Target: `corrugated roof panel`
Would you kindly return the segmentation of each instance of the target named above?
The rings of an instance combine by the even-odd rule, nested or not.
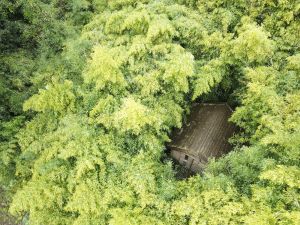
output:
[[[191,113],[186,124],[183,125],[182,129],[175,131],[172,140],[173,140],[169,145],[172,149],[172,146],[178,149],[184,149],[192,155],[198,156],[200,158],[206,160],[210,157],[218,157],[225,153],[229,151],[231,146],[228,142],[228,138],[232,136],[236,128],[233,123],[227,122],[233,112],[226,103],[220,103],[218,104],[199,104],[192,108]]]

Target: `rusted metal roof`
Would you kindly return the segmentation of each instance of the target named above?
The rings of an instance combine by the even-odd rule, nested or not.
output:
[[[236,126],[232,123],[228,121],[232,113],[232,109],[225,103],[211,104],[198,104],[193,107],[189,116],[186,124],[180,129],[175,130],[172,136],[172,142],[168,144],[168,147],[174,150],[183,152],[198,158],[203,162],[207,162],[208,158],[213,157],[218,157],[230,151],[231,147],[228,140],[233,134],[236,130]]]

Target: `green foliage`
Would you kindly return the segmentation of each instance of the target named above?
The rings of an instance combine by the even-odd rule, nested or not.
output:
[[[156,118],[155,115],[151,115],[151,112],[143,105],[131,98],[125,98],[120,110],[114,115],[115,120],[114,121],[115,126],[119,131],[123,131],[124,132],[129,131],[136,135],[140,134],[141,130],[146,126],[148,125],[152,126],[154,125],[152,124],[156,122]],[[159,129],[159,126],[156,127]]]
[[[262,27],[258,27],[257,25],[253,24],[249,24],[243,21],[243,25],[238,31],[238,38],[235,39],[232,44],[233,44],[232,54],[239,60],[244,61],[250,63],[261,63],[266,62],[271,59],[273,52],[273,41],[267,38],[271,35],[265,32]],[[242,18],[246,21],[248,18]]]
[[[282,185],[285,184],[292,188],[300,188],[300,184],[299,180],[300,172],[298,168],[294,166],[292,167],[288,167],[279,165],[274,169],[263,172],[260,176],[261,179],[265,179],[268,180],[273,183],[276,184]]]
[[[34,224],[300,224],[299,150],[300,146],[300,104],[299,3],[295,1],[278,1],[262,0],[248,1],[216,0],[210,1],[98,0],[88,1],[40,0],[5,2],[0,3],[1,40],[0,79],[0,157],[0,184],[12,198],[9,212]],[[182,181],[176,180],[171,162],[164,158],[165,143],[169,140],[169,134],[174,127],[181,127],[183,115],[187,113],[193,101],[202,101],[208,98],[217,100],[229,98],[237,105],[231,120],[242,129],[232,142],[236,144],[233,152],[217,160],[212,159],[203,173]]]
[[[247,91],[242,101],[244,106],[237,109],[231,119],[244,129],[245,134],[253,135],[256,131],[258,136],[263,132],[260,126],[264,115],[268,112],[269,114],[273,109],[275,114],[281,108],[279,98],[276,94],[275,87],[276,89],[276,75],[278,72],[272,68],[268,67],[259,67],[254,69],[246,69],[246,73],[245,75],[249,82],[247,85]]]
[[[74,109],[75,105],[75,96],[73,92],[73,85],[71,81],[66,80],[62,84],[54,82],[54,84],[52,85],[48,85],[45,90],[39,90],[39,94],[34,95],[24,103],[24,109],[25,111],[31,109],[38,112],[42,112],[51,111],[61,113],[67,111],[71,111]]]
[[[92,55],[92,59],[88,62],[89,66],[88,69],[84,75],[85,81],[88,83],[95,82],[96,88],[100,90],[105,88],[106,86],[110,87],[110,84],[115,85],[110,88],[112,89],[124,86],[125,84],[124,77],[119,68],[121,62],[117,58],[118,52],[113,52],[108,49],[104,48],[106,47],[96,46]]]
[[[222,79],[225,72],[224,65],[221,60],[217,59],[209,62],[204,66],[199,69],[200,70],[197,75],[198,78],[196,79],[195,84],[195,88],[193,96],[194,101],[197,97],[198,97],[209,92],[213,86],[214,87],[217,84],[221,82]]]

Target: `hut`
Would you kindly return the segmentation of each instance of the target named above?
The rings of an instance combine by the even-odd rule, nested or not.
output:
[[[228,121],[233,111],[227,103],[209,104],[205,104],[198,104],[192,107],[192,109],[187,121],[181,129],[176,129],[172,135],[172,140],[167,146],[170,151],[171,157],[178,161],[182,165],[195,172],[199,172],[203,169],[209,158],[217,158],[229,152],[231,148],[230,143],[229,145],[228,140],[238,128]]]

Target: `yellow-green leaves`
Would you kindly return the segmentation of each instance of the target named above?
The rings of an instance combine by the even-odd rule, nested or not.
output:
[[[213,87],[219,83],[222,79],[225,73],[224,66],[224,62],[218,59],[214,59],[216,60],[212,60],[205,65],[199,68],[196,74],[197,79],[195,80],[195,84],[193,96],[193,100],[202,95],[208,93],[211,89]]]
[[[160,72],[158,71],[154,71],[152,72],[143,76],[140,75],[136,76],[134,80],[139,88],[141,89],[141,95],[146,97],[149,96],[153,95],[159,92],[162,88],[159,83]]]
[[[169,60],[164,66],[165,71],[164,72],[162,77],[164,81],[165,82],[169,84],[171,86],[173,86],[176,92],[182,92],[187,93],[189,90],[189,86],[188,77],[192,77],[194,74],[194,57],[190,53],[186,53],[182,52],[182,53],[171,55]]]
[[[24,110],[34,110],[39,112],[19,133],[16,140],[0,147],[1,152],[7,147],[3,160],[5,170],[12,165],[10,174],[16,174],[16,179],[8,184],[17,189],[10,210],[17,215],[28,215],[30,224],[60,224],[64,225],[89,224],[179,224],[291,224],[299,222],[299,172],[300,144],[299,43],[299,8],[294,1],[259,0],[255,1],[235,0],[189,1],[155,0],[112,0],[71,1],[67,4],[56,4],[67,1],[48,0],[40,6],[54,5],[63,24],[69,24],[69,17],[81,24],[64,42],[65,50],[60,45],[50,52],[40,49],[46,62],[42,70],[52,75],[56,72],[52,62],[58,61],[61,81],[67,77],[73,81],[54,82],[29,99],[24,105]],[[215,161],[210,161],[203,174],[181,181],[175,180],[173,165],[165,156],[164,145],[174,127],[181,127],[183,115],[195,99],[204,102],[209,99],[216,101],[232,101],[236,107],[232,119],[243,131],[238,143],[246,145]],[[48,27],[37,31],[54,43],[62,42],[61,35],[50,39]],[[12,87],[19,91],[28,84],[18,77],[12,79]],[[6,95],[5,83],[0,78],[0,94]],[[4,64],[8,71],[23,67],[22,63],[15,68]],[[34,81],[43,82],[44,76],[34,77]],[[1,141],[17,131],[0,136]],[[11,149],[8,144],[12,144],[16,154],[10,154]],[[31,71],[31,67],[23,71],[27,73]]]
[[[96,123],[101,124],[106,127],[109,128],[111,127],[113,122],[112,117],[112,115],[117,107],[117,102],[115,98],[111,95],[109,95],[105,98],[101,98],[98,102],[90,112],[90,117],[94,119]]]
[[[76,187],[73,194],[65,208],[66,211],[77,212],[83,216],[88,215],[98,216],[105,212],[102,211],[106,208],[106,207],[102,205],[101,196],[101,189],[100,184],[99,184],[93,180],[89,179],[86,179],[86,180],[79,183]],[[78,221],[82,218],[79,216]]]
[[[123,100],[123,103],[119,111],[117,111],[114,115],[114,119],[115,127],[119,130],[124,132],[128,131],[133,133],[134,134],[138,135],[147,125],[153,125],[154,122],[155,124],[156,119],[150,109],[149,109],[138,101],[130,97]]]
[[[55,82],[52,84],[46,86],[46,89],[39,90],[38,94],[34,95],[28,100],[24,104],[23,108],[26,111],[30,109],[39,112],[43,112],[52,111],[61,113],[70,111],[74,110],[75,106],[75,95],[73,89],[73,83],[67,80],[62,83]]]
[[[127,31],[139,34],[147,32],[149,26],[150,18],[150,17],[147,11],[145,10],[143,10],[139,12],[133,12],[126,16],[121,28],[122,31]]]
[[[236,58],[249,61],[250,63],[255,62],[260,63],[267,62],[271,57],[273,53],[274,49],[274,42],[268,38],[269,34],[265,31],[264,31],[262,27],[258,27],[256,24],[246,23],[241,27],[239,31],[239,35],[237,39],[233,41],[233,47],[232,51]]]
[[[117,54],[119,53],[106,47],[100,45],[95,47],[90,59],[87,64],[88,64],[87,68],[84,74],[85,81],[88,83],[95,83],[96,88],[100,90],[109,87],[113,86],[113,87],[118,89],[124,87],[126,84],[124,77],[119,67],[120,67],[122,62]]]
[[[299,71],[298,72],[299,74],[298,75],[300,78],[300,53],[295,55],[294,55],[287,58],[288,62],[287,68],[291,70]]]
[[[263,125],[269,129],[268,133],[261,141],[263,145],[269,146],[273,145],[280,146],[278,149],[274,150],[274,153],[280,155],[282,159],[297,162],[300,157],[299,146],[300,148],[300,119],[299,115],[300,109],[300,92],[298,91],[294,94],[290,94],[284,97],[278,98],[276,100],[276,105],[278,105],[277,110],[264,116],[262,122]]]
[[[111,1],[108,1],[109,6],[113,9],[122,8],[120,7],[130,6],[134,5],[138,3],[146,3],[150,1],[148,0],[115,0]]]
[[[261,137],[265,134],[266,130],[264,126],[261,126],[263,122],[263,116],[268,112],[269,114],[276,113],[279,111],[282,104],[279,97],[276,92],[277,76],[278,72],[271,67],[258,67],[253,69],[245,69],[245,76],[248,78],[247,91],[243,99],[243,106],[237,108],[233,114],[231,120],[243,128],[246,133],[247,134],[251,133],[256,135],[252,137],[254,138]]]
[[[191,81],[195,74],[195,68],[194,56],[180,44],[187,41],[189,37],[192,38],[193,34],[178,27],[175,20],[177,16],[182,18],[189,17],[187,8],[177,5],[169,6],[162,3],[154,2],[150,4],[140,4],[134,7],[126,7],[113,11],[108,11],[102,15],[95,18],[86,28],[83,35],[88,34],[92,42],[102,44],[95,46],[83,74],[84,79],[87,84],[95,84],[96,90],[102,92],[90,113],[92,121],[109,129],[115,128],[121,133],[142,134],[151,130],[161,134],[166,131],[172,126],[180,126],[181,120],[182,104],[185,104],[184,96],[190,92]],[[174,109],[171,115],[163,115],[170,107]],[[196,28],[200,26],[195,18],[188,21],[196,23]],[[172,13],[171,9],[180,13]],[[194,11],[192,17],[197,16]],[[173,41],[176,37],[180,41]],[[180,35],[181,31],[185,35]]]
[[[250,82],[248,84],[254,83],[259,84],[265,86],[271,87],[275,87],[277,85],[278,73],[274,68],[270,67],[264,67],[260,66],[262,67],[252,68],[248,68],[245,70],[247,79],[249,79]]]
[[[261,179],[268,180],[274,184],[281,185],[287,185],[292,188],[296,188],[300,189],[300,171],[298,167],[294,166],[288,166],[278,165],[276,168],[269,170],[263,172],[260,176]]]
[[[160,18],[156,20],[154,20],[152,21],[149,27],[149,29],[147,35],[147,39],[149,42],[156,43],[166,42],[171,41],[171,40],[176,34],[176,32],[174,28],[169,20],[165,18]]]
[[[231,224],[229,223],[238,224],[241,220],[241,216],[246,212],[244,205],[236,200],[236,194],[232,191],[228,191],[226,194],[223,190],[211,189],[213,190],[197,191],[197,190],[189,192],[186,197],[174,202],[172,206],[172,213],[178,216],[183,219],[186,218],[185,223],[190,224]],[[180,224],[183,224],[184,219]]]

